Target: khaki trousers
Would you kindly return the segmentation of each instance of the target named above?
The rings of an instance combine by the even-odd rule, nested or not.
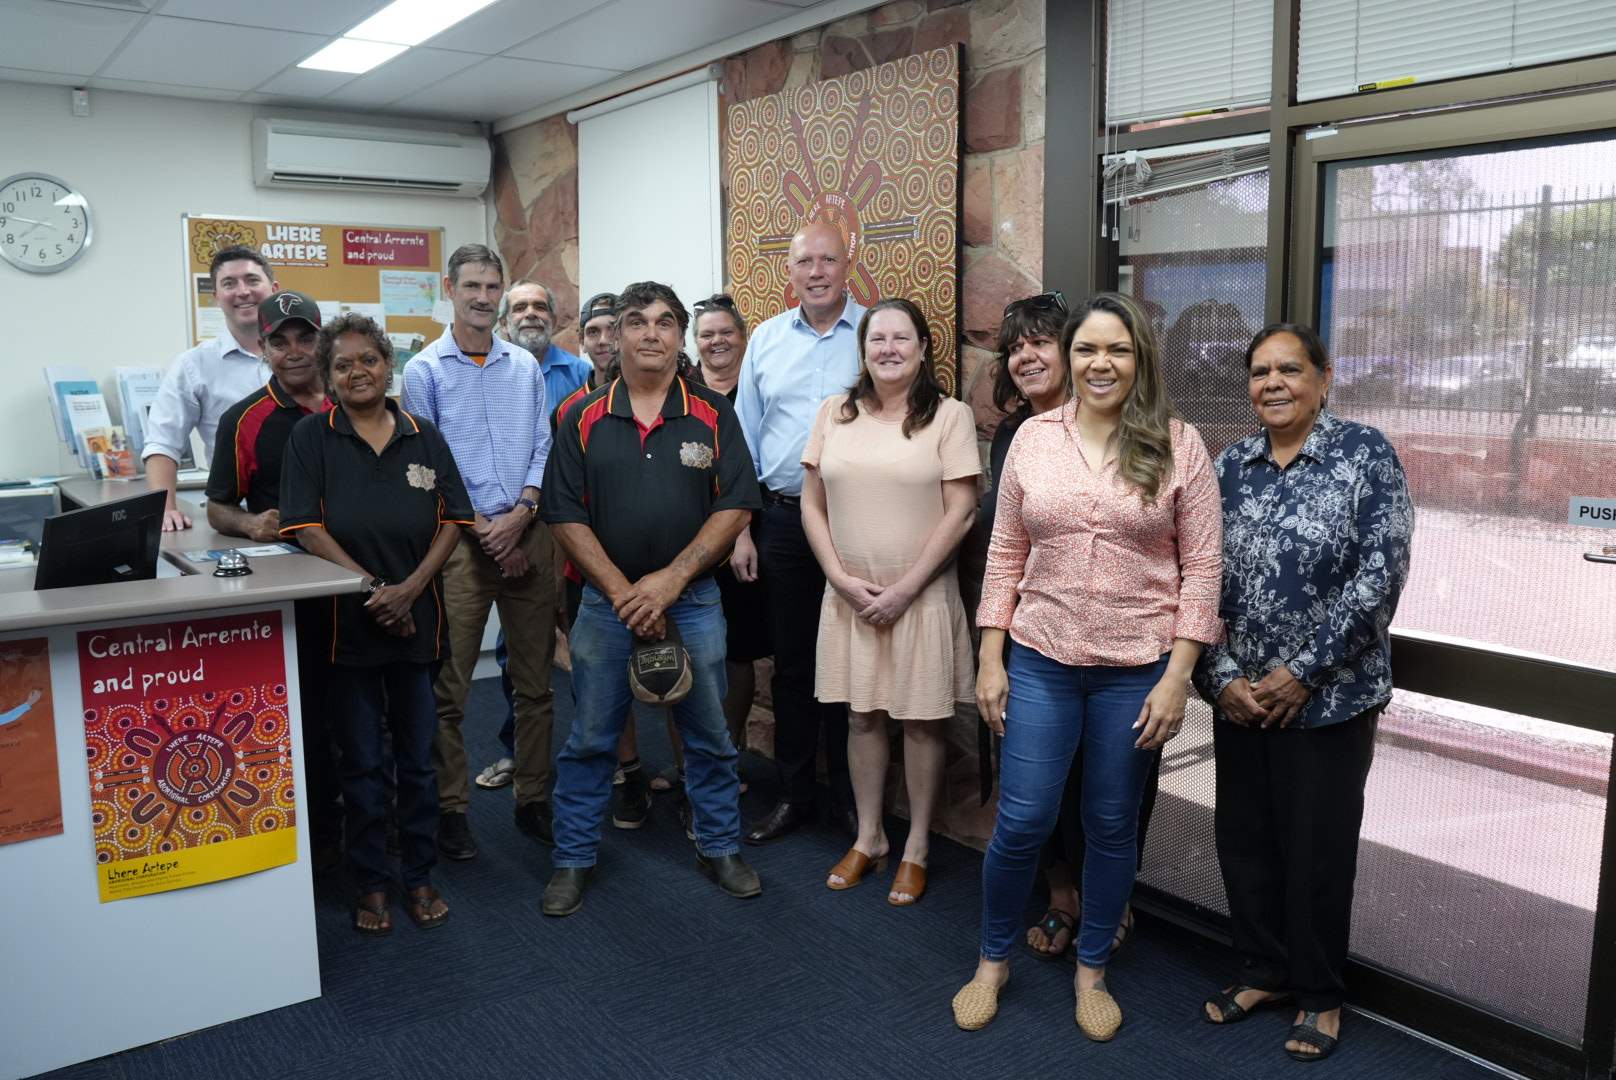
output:
[[[548,800],[552,781],[551,737],[553,717],[553,695],[550,683],[555,644],[556,580],[553,571],[553,543],[548,527],[534,521],[520,543],[531,567],[521,578],[507,579],[468,529],[443,570],[444,604],[451,650],[434,686],[439,724],[432,755],[437,770],[440,812],[465,812],[468,805],[468,767],[461,727],[469,688],[491,605],[497,608],[506,637],[509,674],[513,683],[515,720],[515,794],[518,805]]]

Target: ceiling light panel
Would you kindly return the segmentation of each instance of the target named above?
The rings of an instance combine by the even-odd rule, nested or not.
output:
[[[298,64],[299,68],[357,74],[367,72],[404,52],[408,46],[401,44],[395,44],[339,38]]]
[[[375,14],[346,33],[348,38],[413,46],[421,43],[487,6],[495,0],[395,0]]]

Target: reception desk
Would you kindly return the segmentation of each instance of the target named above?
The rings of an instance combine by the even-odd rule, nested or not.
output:
[[[294,601],[360,590],[360,575],[303,553],[251,558],[248,577],[213,578],[213,564],[186,553],[256,544],[209,530],[198,497],[182,492],[181,503],[197,527],[162,537],[163,576],[156,580],[33,592],[33,569],[0,570],[0,842],[0,922],[0,1048],[0,1077],[27,1076],[309,999],[320,994],[302,758]],[[64,510],[140,494],[143,484],[81,480],[61,484]],[[60,803],[59,833],[48,818],[48,768],[22,771],[19,762],[40,760],[51,730]]]

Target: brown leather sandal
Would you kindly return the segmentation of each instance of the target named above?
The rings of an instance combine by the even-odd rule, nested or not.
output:
[[[867,872],[882,872],[888,857],[884,854],[873,859],[855,848],[850,848],[841,860],[831,868],[827,877],[827,888],[838,891],[849,889],[859,884]],[[839,876],[842,880],[841,884],[830,883],[828,879],[830,875]]]
[[[908,861],[901,861],[888,896],[888,903],[897,906],[909,906],[918,902],[925,893],[927,885],[926,868],[922,865]],[[909,899],[902,899],[897,895],[906,893]]]
[[[353,926],[356,931],[367,936],[381,936],[391,932],[392,926],[385,892],[373,892],[360,895],[356,901],[353,914]],[[371,916],[375,923],[367,925],[362,917],[367,915]]]
[[[409,890],[406,896],[406,911],[419,929],[431,929],[442,925],[449,918],[450,910],[437,890],[430,886],[422,886]]]

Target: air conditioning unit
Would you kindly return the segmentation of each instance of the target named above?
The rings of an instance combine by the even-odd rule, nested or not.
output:
[[[429,193],[468,197],[479,197],[488,186],[492,151],[483,136],[426,130],[288,119],[260,118],[253,120],[253,157],[255,181],[259,186]]]

